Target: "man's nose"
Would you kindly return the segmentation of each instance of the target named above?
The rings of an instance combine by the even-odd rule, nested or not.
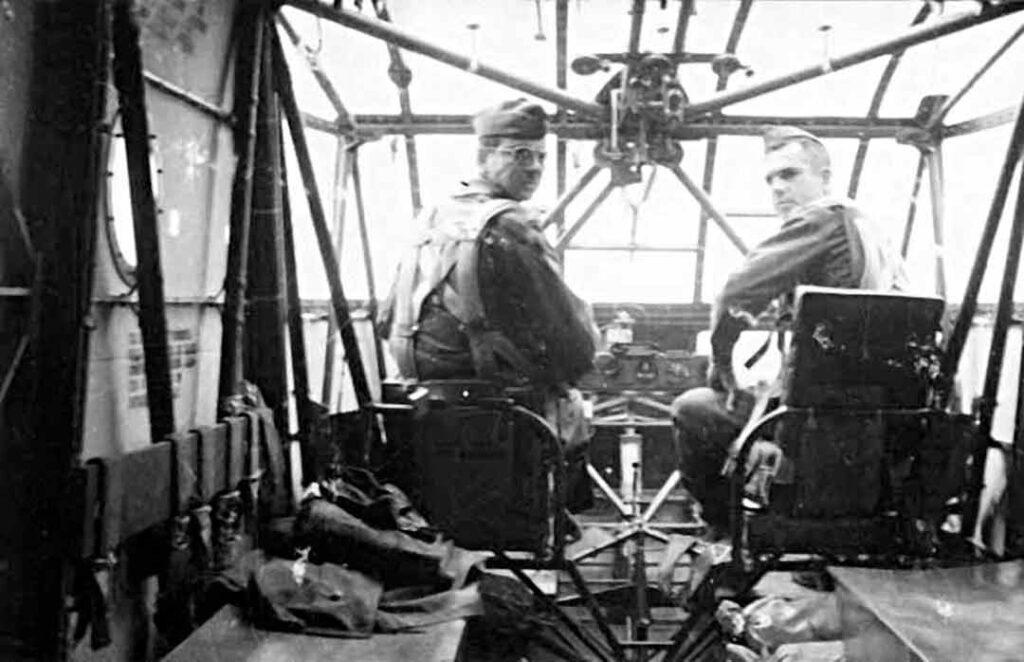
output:
[[[531,172],[535,172],[540,173],[543,169],[544,165],[540,158],[535,155],[531,157],[530,161],[523,165],[524,169]]]

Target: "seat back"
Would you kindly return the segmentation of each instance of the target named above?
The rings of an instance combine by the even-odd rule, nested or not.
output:
[[[932,433],[927,415],[937,363],[937,337],[944,303],[940,299],[896,294],[804,287],[798,289],[790,350],[784,373],[782,402],[795,411],[778,428],[777,436],[786,456],[792,460],[795,469],[792,514],[797,517],[820,518],[869,515],[893,508],[894,467],[919,450],[926,436]]]
[[[791,344],[784,377],[784,405],[825,409],[900,409],[926,407],[928,402],[932,364],[937,348],[937,340],[944,303],[939,298],[802,286],[797,291]]]
[[[427,519],[461,546],[472,549],[541,552],[553,542],[557,497],[554,492],[561,466],[558,436],[542,417],[513,400],[497,385],[486,381],[422,381],[411,388],[420,401],[411,414],[407,452],[413,466],[409,474],[411,482],[402,486]]]

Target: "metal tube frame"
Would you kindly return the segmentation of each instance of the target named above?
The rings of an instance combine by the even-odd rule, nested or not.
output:
[[[241,344],[245,326],[245,302],[247,286],[248,260],[252,202],[256,123],[256,109],[259,93],[259,80],[262,60],[264,11],[256,6],[247,21],[252,32],[242,40],[249,50],[239,49],[236,62],[247,65],[249,78],[244,84],[245,95],[235,100],[235,112],[240,125],[235,135],[237,160],[232,192],[229,224],[230,232],[225,279],[225,301],[222,313],[222,332],[218,403],[224,404],[229,396],[236,394],[242,377]]]
[[[705,101],[689,104],[686,113],[691,117],[713,112],[737,103],[867,61],[871,59],[926,42],[963,29],[984,23],[1023,9],[1024,4],[1010,3],[1003,5],[987,5],[979,14],[954,16],[908,30],[903,34],[871,46],[829,59],[828,65],[821,63],[785,74],[754,85],[715,95]]]
[[[926,163],[929,176],[929,187],[933,225],[933,234],[935,257],[935,275],[936,293],[945,300],[946,292],[945,255],[944,236],[944,176],[941,143],[936,143],[922,151]]]
[[[568,0],[556,0],[556,85],[559,90],[566,90],[567,84]],[[567,174],[567,149],[566,138],[556,134],[556,194],[560,198],[565,194]],[[564,231],[564,213],[559,213],[552,218],[559,232]],[[563,124],[566,118],[566,111],[559,107],[554,120],[555,124],[559,126]]]
[[[685,48],[685,41],[688,29],[690,19],[694,12],[694,0],[682,0],[677,19],[676,29],[673,40],[672,52],[678,54],[684,53]]]
[[[560,255],[563,255],[569,243],[598,208],[610,194],[615,187],[614,183],[608,182],[604,188],[599,192],[595,198],[572,225],[556,240],[554,248]]]
[[[561,91],[508,73],[470,57],[433,44],[407,31],[385,22],[366,17],[354,11],[326,6],[314,0],[288,0],[289,5],[371,36],[382,39],[398,47],[421,54],[441,62],[508,86],[512,88],[585,115],[601,118],[607,117],[607,108],[597,103],[576,98]]]
[[[698,224],[698,242],[699,250],[696,256],[694,271],[694,279],[693,302],[702,301],[707,241],[708,222],[710,215],[702,204]],[[726,53],[735,53],[737,47],[751,10],[752,0],[745,0],[738,8],[726,44]],[[704,169],[702,175],[702,189],[706,196],[710,196],[714,181],[714,173],[717,156],[717,136],[709,136],[706,143]],[[719,74],[716,84],[716,91],[721,92],[727,87],[729,76],[724,71]],[[685,3],[680,11],[693,9],[692,2]]]
[[[246,321],[243,356],[245,377],[258,387],[267,405],[273,411],[276,428],[286,435],[290,434],[289,399],[287,364],[288,341],[287,264],[281,201],[282,190],[280,175],[282,136],[279,103],[274,93],[274,75],[271,49],[264,48],[261,54],[260,95],[256,111],[257,127],[255,142],[249,262],[258,267],[248,270]],[[264,45],[275,33],[274,22],[262,21]]]
[[[318,57],[307,49],[302,48],[302,40],[291,24],[284,15],[278,12],[276,18],[277,22],[284,30],[295,48],[302,53],[310,71],[334,109],[337,116],[335,120],[336,125],[350,131],[355,129],[352,118],[335,87],[320,65]]]
[[[1011,106],[952,125],[947,126],[942,129],[942,137],[947,138],[957,136],[966,135],[1000,126],[1014,121],[1018,108]]]
[[[559,218],[564,218],[564,212],[567,207],[597,175],[602,170],[600,166],[594,165],[585,173],[580,178],[569,191],[565,192],[556,203],[555,207],[546,215],[541,224],[544,229],[548,228],[553,224],[557,224]]]
[[[334,211],[335,255],[337,259],[341,260],[344,241],[344,230],[348,193],[348,183],[351,177],[352,165],[358,145],[347,145],[347,139],[339,136],[335,169]],[[322,403],[330,405],[333,389],[334,366],[335,362],[337,325],[333,316],[327,315],[327,335],[325,341],[324,369],[322,383]]]
[[[871,101],[867,115],[869,120],[876,118],[885,95],[902,59],[905,49],[894,51],[880,77]],[[855,157],[848,186],[847,198],[855,198],[859,186],[859,182],[869,145],[871,139],[861,136]],[[918,25],[926,19],[931,12],[931,5],[926,2],[912,20],[911,26]]]
[[[632,0],[630,31],[628,45],[627,49],[630,55],[634,55],[638,54],[642,29],[646,0]]]
[[[930,131],[941,125],[945,118],[955,106],[978,81],[1002,56],[1024,32],[1024,24],[999,47],[979,69],[954,95],[947,100],[925,128]]]
[[[971,537],[978,521],[981,494],[984,484],[984,477],[988,443],[991,433],[1001,378],[1009,327],[1013,316],[1013,300],[1024,242],[1024,166],[1018,181],[1017,199],[1014,217],[1009,236],[1003,276],[991,340],[983,390],[978,409],[978,439],[985,443],[976,443],[971,472],[971,484],[968,490],[969,501],[965,509],[962,534]]]
[[[173,393],[171,380],[158,221],[158,211],[153,189],[150,147],[150,134],[147,115],[139,28],[133,13],[131,0],[119,0],[113,4],[112,29],[114,83],[118,93],[127,158],[133,223],[137,254],[137,284],[139,295],[139,323],[143,341],[144,358],[151,441],[155,443],[175,431]]]
[[[412,114],[408,85],[412,75],[404,61],[400,49],[389,41],[387,45],[390,61],[389,74],[398,89],[401,114],[403,121],[408,121]],[[411,202],[414,215],[419,213],[422,207],[418,163],[418,157],[415,138],[415,134],[411,132],[404,132],[404,138],[409,176]],[[374,4],[379,19],[390,24],[391,18],[386,3]]]
[[[288,176],[283,131],[278,131],[279,142],[282,221],[287,282],[287,312],[292,370],[292,393],[295,400],[303,475],[307,480],[316,475],[312,450],[308,446],[313,423],[311,406],[307,356],[305,344],[305,334],[302,316],[302,303],[298,287],[297,268],[293,225],[289,192]]]
[[[919,157],[918,163],[912,187],[903,237],[901,245],[901,254],[905,259],[909,250],[910,240],[912,235],[921,185],[926,164],[924,152],[922,152]]]
[[[223,108],[165,80],[150,72],[143,71],[143,79],[153,88],[183,102],[192,107],[222,122],[229,124],[233,124],[233,117],[231,113]]]
[[[782,117],[742,115],[710,115],[673,127],[666,136],[678,140],[694,140],[723,135],[762,135],[765,126],[794,124],[805,127],[820,137],[829,138],[895,138],[909,129],[919,130],[920,126],[914,118],[880,118],[870,121],[866,117],[843,116],[822,116]],[[378,137],[382,134],[468,134],[472,133],[471,116],[460,114],[415,114],[405,123],[400,115],[388,114],[362,114],[353,116],[358,126],[357,135],[365,134],[369,138]],[[572,116],[561,122],[556,114],[549,117],[550,133],[565,139],[600,139],[607,136],[608,124]],[[335,134],[344,133],[333,120],[304,112],[303,116],[309,128]]]
[[[944,355],[941,373],[944,381],[943,392],[947,404],[952,395],[952,383],[977,309],[978,297],[1000,221],[1005,205],[1014,172],[1024,151],[1024,99],[1022,99],[1015,124],[1008,143],[1005,159],[998,179],[987,219],[979,240],[975,261],[968,279],[958,317],[944,349]]]
[[[369,234],[362,192],[362,186],[358,158],[358,152],[352,152],[352,179],[355,197],[358,225],[363,251],[363,255],[368,291],[368,311],[371,320],[375,320],[378,308],[378,303]],[[386,379],[386,370],[383,353],[384,349],[381,340],[375,332],[374,339],[377,372],[380,380]]]
[[[701,188],[697,186],[681,167],[677,163],[668,167],[684,186],[698,202],[702,208],[716,223],[726,236],[741,253],[746,254],[749,250],[744,242],[730,225],[727,220],[717,209],[714,204]]]
[[[290,73],[277,34],[273,33],[272,45],[274,57],[275,86],[288,123],[300,169],[316,235],[331,292],[332,306],[342,340],[354,390],[360,408],[365,408],[371,404],[372,400],[365,370],[340,278],[338,260],[334,254],[330,235],[304,131],[302,121],[294,95]]]

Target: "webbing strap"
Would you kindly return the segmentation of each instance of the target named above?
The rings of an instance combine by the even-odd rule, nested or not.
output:
[[[197,431],[199,437],[200,459],[200,497],[202,501],[209,502],[215,495],[228,487],[227,478],[228,433],[227,426],[223,424],[212,426],[202,426]]]
[[[244,510],[247,516],[246,529],[252,538],[254,545],[258,545],[258,532],[260,489],[260,483],[262,476],[262,466],[260,455],[262,433],[261,419],[257,412],[251,410],[244,412],[248,425],[248,441],[245,485],[242,493]]]
[[[498,331],[488,327],[479,287],[478,269],[479,259],[479,235],[488,222],[500,214],[515,208],[518,203],[505,199],[493,199],[480,204],[471,220],[459,219],[462,229],[471,228],[474,232],[463,237],[449,236],[430,265],[429,287],[419,287],[423,291],[413,292],[417,285],[415,277],[430,237],[421,242],[413,263],[404,265],[399,275],[396,293],[396,310],[401,311],[392,345],[400,370],[404,376],[419,379],[414,354],[414,338],[421,309],[426,296],[440,288],[450,288],[452,296],[442,296],[444,306],[460,323],[469,343],[474,366],[478,376],[487,379],[494,378],[498,372],[498,357],[502,359],[517,372],[526,373],[530,370],[530,363],[508,338]]]
[[[227,447],[228,451],[227,468],[227,483],[229,488],[236,489],[245,475],[246,459],[246,438],[247,422],[245,418],[240,416],[226,417],[223,422],[227,425]]]
[[[82,467],[80,475],[82,499],[81,515],[82,521],[80,559],[91,559],[98,553],[97,540],[98,517],[102,507],[102,498],[100,494],[101,484],[101,468],[98,461],[89,461]]]
[[[194,433],[181,433],[173,435],[169,438],[173,446],[175,486],[174,497],[175,513],[180,516],[188,513],[194,498],[198,497],[198,439]]]
[[[123,499],[123,484],[122,461],[121,457],[101,458],[101,492],[103,496],[97,547],[98,554],[104,558],[115,550],[120,541]]]
[[[454,281],[457,285],[459,295],[445,299],[446,308],[461,322],[468,339],[477,376],[483,379],[493,379],[498,376],[499,368],[497,359],[501,358],[519,374],[529,374],[531,365],[524,355],[504,334],[488,325],[479,286],[479,249],[478,240],[459,242],[458,257],[454,266]],[[515,206],[512,201],[502,200],[490,206],[484,223]]]
[[[286,459],[283,452],[280,436],[273,419],[273,412],[268,408],[258,408],[256,412],[261,422],[262,451],[267,463],[267,467],[269,471],[268,492],[266,499],[269,509],[268,516],[275,517],[290,514],[291,509]]]

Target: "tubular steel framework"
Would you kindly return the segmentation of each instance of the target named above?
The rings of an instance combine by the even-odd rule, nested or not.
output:
[[[672,140],[707,140],[704,174],[699,186],[676,164],[665,164],[700,205],[693,301],[702,300],[708,221],[713,221],[740,252],[747,250],[742,240],[708,196],[712,189],[718,137],[726,135],[760,135],[765,126],[787,124],[802,126],[824,138],[857,138],[859,143],[848,187],[849,195],[855,195],[871,139],[888,138],[914,144],[922,150],[922,167],[928,170],[936,248],[936,286],[944,293],[946,276],[942,255],[942,175],[941,142],[946,137],[974,132],[1012,121],[1015,109],[1010,108],[950,126],[942,124],[949,111],[1019,37],[1024,28],[1014,33],[943,107],[923,121],[921,117],[880,117],[879,108],[907,48],[1023,10],[1024,3],[986,4],[978,13],[955,15],[927,21],[933,4],[925,2],[907,30],[895,37],[753,85],[726,90],[733,69],[721,66],[714,96],[686,104],[682,112],[685,121],[669,125],[665,134]],[[408,95],[409,72],[400,55],[403,48],[558,105],[558,110],[550,119],[551,132],[557,137],[556,166],[558,202],[545,220],[545,226],[555,223],[559,231],[557,248],[588,250],[570,242],[610,193],[610,188],[603,189],[577,219],[568,223],[564,216],[566,208],[597,175],[596,167],[586,171],[574,185],[566,182],[566,140],[605,140],[618,124],[607,106],[566,94],[567,0],[556,0],[556,88],[550,88],[435,44],[393,24],[384,8],[376,20],[340,6],[312,0],[287,0],[290,6],[386,42],[392,64],[389,73],[399,89],[401,113],[396,115],[367,114],[350,116],[344,112],[338,93],[313,61],[311,69],[339,114],[333,119],[303,114],[306,127],[347,136],[353,140],[371,140],[390,133],[405,136],[414,210],[420,206],[415,136],[425,134],[471,134],[470,115],[428,115],[413,112]],[[815,116],[793,117],[724,115],[724,108],[882,56],[890,56],[876,87],[866,116]],[[638,55],[646,1],[634,0],[631,5],[628,41],[623,55],[605,54],[610,60],[626,62],[627,75]],[[683,0],[680,5],[672,51],[683,61],[688,26],[694,11],[694,0]],[[734,55],[754,1],[744,0],[739,5],[722,55]],[[909,238],[916,206],[912,201],[905,234]],[[699,53],[701,61],[714,58]],[[285,23],[289,36],[295,32]]]
[[[682,103],[679,120],[662,128],[666,141],[707,139],[704,178],[699,186],[672,157],[644,163],[666,167],[700,206],[698,245],[669,247],[629,245],[627,250],[671,250],[697,253],[694,302],[701,301],[708,224],[711,220],[740,252],[748,251],[744,242],[710,199],[719,136],[760,134],[765,125],[794,124],[803,126],[823,137],[857,138],[859,142],[848,190],[855,193],[871,139],[890,138],[921,150],[906,225],[903,250],[905,255],[915,215],[916,202],[925,170],[928,174],[936,255],[936,288],[944,296],[942,139],[1018,119],[961,312],[947,348],[946,375],[954,373],[977,302],[978,288],[1020,154],[1020,109],[1010,109],[953,126],[943,125],[944,118],[960,99],[1024,31],[1019,29],[953,97],[925,97],[915,117],[879,117],[880,105],[907,48],[1022,10],[1024,3],[985,4],[978,14],[945,17],[926,22],[932,6],[925,3],[902,35],[754,85],[727,90],[730,75],[742,66],[720,66],[715,94],[706,100]],[[557,141],[557,203],[544,220],[544,226],[558,228],[555,249],[601,250],[609,247],[573,244],[575,237],[615,188],[633,180],[616,159],[617,137],[626,128],[612,92],[609,105],[576,98],[566,93],[567,2],[556,0],[556,88],[550,88],[434,44],[393,24],[383,5],[375,5],[377,19],[315,0],[288,0],[291,6],[386,42],[391,63],[389,73],[399,92],[400,115],[351,115],[313,57],[306,55],[309,66],[335,108],[336,118],[328,119],[301,113],[291,92],[286,65],[277,40],[272,41],[278,89],[298,156],[321,251],[331,287],[333,317],[340,330],[359,403],[364,409],[370,402],[365,369],[356,346],[338,273],[343,210],[339,210],[333,246],[303,137],[304,127],[338,134],[342,163],[338,185],[343,191],[352,179],[372,307],[376,296],[358,166],[358,144],[388,134],[403,135],[409,167],[413,208],[420,209],[416,146],[417,134],[469,134],[471,121],[468,115],[425,115],[412,112],[408,87],[411,75],[401,55],[404,48],[558,105],[558,111],[549,119]],[[889,58],[876,87],[866,117],[781,117],[724,115],[724,108],[884,55]],[[645,577],[636,578],[636,599],[641,621],[624,641],[614,636],[597,606],[590,604],[599,630],[608,644],[594,649],[602,659],[622,659],[660,649],[666,650],[668,659],[695,659],[706,644],[699,631],[681,631],[673,642],[648,640]],[[997,313],[992,352],[980,409],[979,426],[984,436],[990,432],[1022,242],[1024,196],[1018,202]],[[573,185],[566,182],[566,140],[591,139],[610,145],[610,158],[591,167]],[[632,0],[626,52],[608,59],[625,62],[622,81],[640,66],[640,44],[646,0]],[[740,1],[722,57],[733,59],[754,1]],[[565,210],[607,168],[612,176],[576,219],[566,221]],[[672,51],[682,61],[693,0],[681,1]],[[964,530],[970,531],[977,513],[977,504],[968,504]],[[641,551],[644,531],[627,530],[610,544],[639,536]],[[300,43],[294,31],[282,18],[280,23],[295,45]],[[561,570],[579,573],[570,559]],[[977,455],[973,465],[983,469],[985,458]],[[328,364],[324,396],[331,390]],[[971,474],[981,481],[982,469]],[[593,601],[580,581],[585,597]]]

